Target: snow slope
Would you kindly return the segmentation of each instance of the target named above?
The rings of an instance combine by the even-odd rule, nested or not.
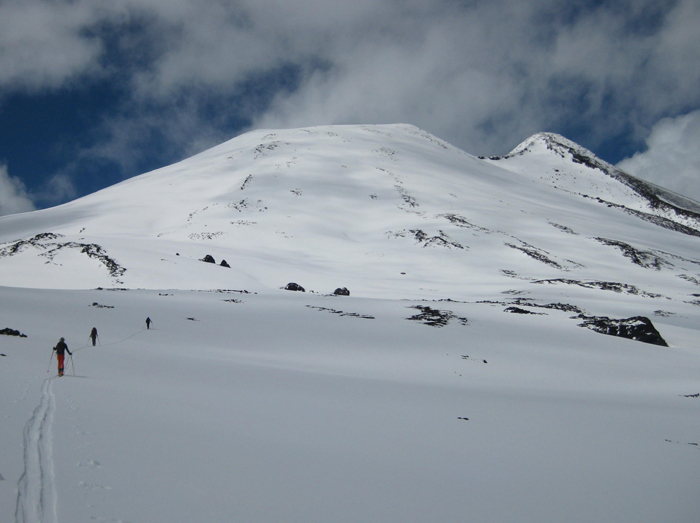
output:
[[[90,288],[101,287],[206,289],[251,287],[278,288],[292,281],[319,292],[331,292],[340,285],[367,296],[422,296],[430,288],[439,298],[469,295],[477,281],[509,286],[506,274],[541,279],[630,278],[629,284],[648,283],[678,289],[677,275],[697,273],[695,235],[669,233],[669,229],[641,218],[664,213],[650,208],[650,201],[610,175],[543,147],[499,161],[477,159],[412,126],[385,126],[348,126],[251,132],[180,163],[132,179],[57,208],[0,218],[0,281],[1,285],[46,288]],[[617,247],[602,240],[620,242],[659,260],[672,271],[652,275],[648,269],[638,271]],[[700,219],[693,213],[671,222],[700,235]],[[199,262],[207,253],[232,265],[230,271]],[[60,235],[18,245],[44,233]]]
[[[480,160],[412,126],[331,127],[249,133],[192,158],[53,209],[0,218],[0,323],[27,335],[0,337],[0,522],[171,522],[175,521],[318,522],[695,522],[698,516],[700,371],[698,225],[696,203],[613,170],[587,151],[557,135],[538,134],[502,158]],[[650,318],[668,347],[602,334],[580,325],[592,319],[641,317]],[[57,379],[51,349],[62,335],[75,354],[66,376]],[[290,280],[306,286],[306,293],[281,290]],[[96,348],[87,343],[92,326],[101,334]],[[199,261],[208,253],[232,268]],[[340,285],[350,288],[351,297],[330,295]]]
[[[0,512],[1,521],[149,521],[338,522],[342,521],[547,522],[692,522],[698,515],[698,398],[682,397],[700,392],[698,345],[664,348],[599,334],[577,327],[562,310],[535,317],[504,314],[500,305],[446,302],[430,305],[469,320],[465,326],[455,319],[442,329],[409,320],[425,302],[333,297],[280,291],[266,295],[183,291],[79,291],[4,289],[0,316],[29,336],[2,340],[2,394]],[[75,351],[73,367],[64,378],[55,378],[55,359],[49,367],[50,348],[62,334]],[[98,347],[86,346],[92,325],[101,333]],[[147,314],[155,321],[151,331],[142,323]],[[686,321],[697,325],[697,314]]]

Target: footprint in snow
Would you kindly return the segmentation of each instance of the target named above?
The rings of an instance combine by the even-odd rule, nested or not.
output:
[[[85,468],[101,468],[102,465],[97,461],[93,459],[92,459],[82,462],[78,462],[77,466]]]

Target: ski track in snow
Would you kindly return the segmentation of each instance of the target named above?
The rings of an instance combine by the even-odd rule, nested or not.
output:
[[[55,408],[55,398],[52,391],[53,378],[47,378],[42,384],[42,399],[24,428],[24,472],[18,482],[18,492],[15,516],[15,523],[57,523],[57,503],[54,471],[53,466],[51,429]]]

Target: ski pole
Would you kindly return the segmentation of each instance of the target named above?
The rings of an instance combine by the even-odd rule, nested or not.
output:
[[[71,365],[73,370],[73,374],[75,377],[75,372],[73,358],[71,353],[70,355]]]
[[[47,369],[47,373],[49,372],[53,356],[53,355],[55,348],[54,348],[51,353],[49,365]]]

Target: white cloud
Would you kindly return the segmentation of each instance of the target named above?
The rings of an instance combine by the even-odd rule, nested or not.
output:
[[[583,128],[590,141],[584,145],[593,148],[609,138],[632,129],[641,137],[644,130],[661,116],[678,110],[680,101],[688,106],[700,106],[700,91],[692,87],[700,84],[700,33],[690,30],[690,24],[700,24],[700,12],[695,1],[683,0],[660,9],[655,2],[630,2],[618,8],[606,3],[573,15],[562,12],[561,3],[542,0],[514,4],[510,2],[472,2],[467,9],[434,1],[442,8],[418,12],[394,10],[390,19],[363,20],[366,30],[358,26],[342,31],[323,48],[323,58],[332,66],[309,74],[295,93],[281,93],[269,111],[259,116],[256,127],[299,126],[319,123],[400,122],[414,123],[476,154],[503,153],[533,132],[570,127]]]
[[[662,186],[687,197],[700,201],[700,111],[695,111],[688,114],[674,118],[666,118],[661,120],[655,125],[646,141],[648,149],[620,162],[617,166],[623,170],[638,177]]]
[[[700,3],[695,0],[625,0],[605,2],[542,0],[362,0],[334,2],[319,0],[12,0],[0,4],[0,87],[53,88],[108,75],[126,90],[124,105],[103,123],[101,143],[91,146],[87,156],[134,165],[146,153],[143,137],[156,131],[169,149],[187,153],[233,134],[227,118],[215,119],[203,108],[215,104],[220,114],[241,112],[256,127],[290,127],[324,124],[405,122],[419,126],[477,155],[503,154],[535,131],[577,132],[579,136],[568,136],[594,150],[607,140],[631,132],[640,144],[658,118],[700,108]],[[225,104],[249,87],[277,92],[271,100]],[[285,89],[265,82],[289,65],[296,73]]]
[[[43,188],[42,192],[36,195],[38,200],[40,198],[45,201],[56,204],[75,199],[78,195],[73,178],[69,174],[63,173],[57,173],[52,176]]]
[[[103,44],[96,38],[87,36],[83,31],[97,21],[96,12],[85,2],[47,2],[39,0],[6,1],[0,4],[0,86],[17,86],[38,89],[59,87],[77,76],[100,70],[98,62]]]
[[[36,210],[35,207],[25,188],[24,184],[16,178],[9,175],[6,166],[0,164],[0,216]]]

